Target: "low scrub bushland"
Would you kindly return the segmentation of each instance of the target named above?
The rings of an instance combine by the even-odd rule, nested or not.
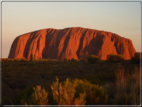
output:
[[[126,72],[123,67],[119,67],[115,72],[116,78],[116,92],[115,96],[114,103],[120,105],[120,104],[127,105],[139,105],[140,103],[140,70],[137,68],[135,68],[134,72],[130,72],[129,74],[129,71]]]
[[[23,58],[18,58],[12,59],[8,58],[4,58],[3,57],[2,62],[16,62],[21,61],[19,62],[29,61],[29,59]]]
[[[13,62],[14,60],[15,59],[6,58],[2,58],[2,62],[6,62],[9,61]]]
[[[68,77],[65,82],[59,83],[58,77],[57,79],[56,77],[56,82],[53,83],[53,85],[51,85],[52,90],[54,99],[57,101],[57,104],[62,105],[85,105],[83,104],[89,105],[102,104],[106,104],[108,99],[107,91],[98,85],[93,84],[90,82],[86,80],[77,79],[73,79],[72,82]]]
[[[81,64],[87,64],[89,62],[85,59],[80,59],[79,62]]]
[[[48,89],[48,91],[43,87],[40,86],[42,85],[39,85],[35,87],[26,89],[27,90],[22,91],[19,95],[14,98],[13,103],[14,104],[31,105],[45,105],[49,104],[66,105],[83,105],[87,104],[88,105],[103,104],[107,104],[108,97],[106,89],[103,88],[98,85],[93,84],[90,82],[86,80],[76,79],[70,80],[68,77],[66,80],[59,83],[59,79],[57,77],[56,80],[51,86],[51,90]],[[52,94],[52,95],[50,94],[48,97],[48,93],[53,93]],[[50,101],[49,103],[47,102]]]
[[[140,53],[137,52],[133,55],[135,56],[131,58],[131,61],[135,63],[140,63]]]
[[[61,92],[62,93],[66,93],[65,89],[69,92],[65,95],[72,96],[71,99],[73,98],[72,104],[81,104],[90,105],[108,104],[110,105],[115,104],[119,105],[126,104],[134,105],[139,104],[139,97],[140,91],[139,93],[140,81],[139,75],[140,71],[139,69],[140,63],[134,63],[130,60],[118,63],[106,63],[106,61],[98,61],[94,64],[89,64],[87,59],[81,59],[84,60],[83,64],[79,64],[81,60],[71,61],[73,60],[62,61],[64,60],[59,61],[46,59],[36,60],[30,61],[30,59],[26,59],[26,61],[21,61],[21,59],[6,59],[6,61],[2,62],[2,80],[11,90],[7,92],[2,91],[2,99],[5,105],[11,104],[16,105],[24,104],[41,105],[46,103],[46,105],[56,105],[61,103],[55,99],[56,94]],[[38,99],[38,96],[37,99],[33,93],[37,93],[35,89],[37,85],[41,85],[41,90],[45,89],[45,91],[47,94],[47,98],[45,101],[43,97],[43,102]],[[55,95],[53,95],[55,88],[51,89],[51,86],[54,86],[53,82],[57,84],[57,80],[55,80],[55,76],[59,77],[60,83],[58,79],[58,87],[56,87]],[[73,84],[77,84],[74,87],[74,93],[73,90],[69,90]],[[67,100],[63,99],[64,104],[69,104]],[[62,91],[57,90],[61,85]],[[3,86],[3,90],[7,90],[7,88]],[[66,80],[66,78],[72,78],[71,79]],[[65,84],[69,84],[68,88]],[[58,99],[63,98],[58,96]],[[8,97],[13,99],[9,100]],[[79,79],[73,79],[77,77]],[[88,80],[82,80],[86,78]],[[9,93],[13,92],[13,95]],[[117,66],[122,65],[119,67]],[[107,88],[107,90],[104,89]],[[33,87],[30,86],[35,86]]]
[[[19,94],[12,100],[13,102],[13,104],[29,105],[47,105],[48,103],[48,94],[44,88],[40,88],[42,87],[39,85],[37,86],[32,88],[28,88],[23,91]]]
[[[117,62],[124,61],[124,59],[122,55],[116,54],[110,54],[108,55],[107,56],[107,60],[111,62]]]
[[[87,59],[89,63],[93,63],[92,64],[97,62],[99,60],[98,56],[92,55],[90,55]]]
[[[53,93],[53,97],[56,101],[58,105],[83,105],[87,102],[85,100],[86,94],[85,92],[81,93],[79,93],[79,97],[75,97],[76,89],[74,89],[78,86],[77,85],[76,81],[73,82],[72,83],[68,77],[65,82],[61,83],[60,84],[58,78],[56,78],[56,82],[53,83],[53,85],[51,85],[52,93]]]
[[[102,88],[101,86],[94,84],[93,84],[90,82],[86,80],[75,79],[74,81],[77,85],[78,84],[76,88],[76,96],[78,96],[79,92],[85,92],[86,94],[86,105],[96,105],[103,104],[107,104],[108,99],[107,90]]]

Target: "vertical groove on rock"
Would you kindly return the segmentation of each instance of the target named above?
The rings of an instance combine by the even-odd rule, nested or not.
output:
[[[30,35],[25,47],[23,56],[26,58],[28,58],[29,50],[29,48],[33,39],[32,37],[36,34],[37,31],[33,32],[30,34]]]
[[[68,30],[67,28],[67,32],[69,33],[67,33],[64,41],[64,45],[62,50],[60,54],[60,58],[63,59],[64,59],[64,57],[68,43],[68,42],[70,38],[71,29]]]
[[[82,35],[80,39],[79,47],[77,51],[77,54],[78,58],[81,58],[80,52],[83,46],[83,40],[87,31],[86,29],[83,33],[82,31]]]
[[[46,58],[60,58],[65,59],[63,58],[69,59],[74,58],[76,59],[81,58],[81,52],[85,53],[87,51],[89,55],[94,55],[98,56],[101,60],[105,60],[107,55],[108,54],[112,53],[116,54],[120,54],[124,56],[124,59],[129,59],[134,56],[134,54],[136,51],[133,45],[131,40],[121,37],[118,35],[110,32],[95,30],[86,28],[76,27],[74,28],[67,28],[59,30],[55,29],[47,29],[36,31],[30,33],[24,34],[16,38],[13,43],[11,47],[10,52],[8,57],[11,58],[21,58],[26,57],[24,58],[29,58],[31,53],[32,53],[35,59]]]
[[[54,47],[54,44],[51,43],[54,37],[54,33],[55,34],[57,30],[53,29],[47,29],[46,39],[45,44],[45,58],[52,58],[52,54],[54,53],[52,48]]]

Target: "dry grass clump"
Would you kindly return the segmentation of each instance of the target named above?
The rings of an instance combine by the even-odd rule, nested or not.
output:
[[[15,59],[6,58],[2,58],[2,62],[6,62],[9,61],[13,62],[14,60]]]
[[[86,105],[98,105],[107,104],[108,99],[107,90],[102,88],[101,86],[94,84],[93,84],[90,82],[86,80],[74,79],[74,81],[76,81],[78,85],[76,88],[76,93],[77,91],[76,95],[78,95],[79,92],[86,92]]]
[[[34,104],[41,105],[46,105],[48,103],[48,99],[47,98],[48,94],[43,87],[42,90],[40,85],[35,88],[34,86],[33,90],[34,88],[34,92],[32,93],[31,100]]]
[[[33,88],[33,92],[31,96],[30,95],[29,99],[25,97],[22,98],[21,103],[21,104],[28,105],[47,105],[48,103],[48,94],[43,87],[42,89],[40,85],[38,86],[37,86]]]
[[[9,58],[4,58],[3,57],[2,62],[18,62],[18,61],[22,62],[29,61],[29,59],[23,58],[17,58],[13,59]]]
[[[106,104],[108,99],[108,96],[106,90],[105,90],[101,87],[98,85],[92,84],[88,81],[86,80],[74,79],[71,81],[68,77],[63,83],[59,83],[58,77],[57,79],[56,77],[56,82],[53,83],[53,85],[51,85],[52,93],[53,93],[53,97],[56,101],[58,105],[82,105],[86,104],[89,105],[102,104]]]
[[[65,79],[67,80],[62,83],[59,83],[59,79],[57,78],[56,77],[56,82],[53,82],[53,86],[52,84],[51,87],[54,99],[55,99],[58,105],[84,105],[86,103],[85,99],[86,95],[85,91],[84,93],[79,93],[79,97],[75,97],[75,91],[76,93],[75,87],[76,89],[77,85],[76,81],[75,81],[72,83],[69,78]]]
[[[131,58],[131,61],[136,63],[140,63],[140,54],[141,53],[137,52],[133,55],[135,56]]]
[[[118,70],[115,71],[116,79],[116,90],[115,101],[114,99],[116,105],[117,104],[121,104],[125,105],[123,104],[130,105],[139,105],[140,103],[140,70],[137,68],[135,68],[134,72],[128,73],[130,71],[126,71],[128,72],[126,73],[123,67],[119,67]]]
[[[108,55],[107,56],[107,60],[111,62],[117,62],[124,61],[124,59],[122,55],[116,54],[110,54]]]
[[[93,63],[92,64],[97,62],[99,60],[98,56],[92,55],[90,55],[87,59],[89,63]]]

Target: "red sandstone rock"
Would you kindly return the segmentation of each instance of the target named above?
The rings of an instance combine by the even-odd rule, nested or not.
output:
[[[73,59],[71,58],[77,59],[81,58],[81,53],[84,52],[88,51],[88,55],[96,55],[102,60],[106,60],[108,54],[114,53],[115,54],[119,54],[123,55],[125,60],[129,59],[134,56],[135,51],[136,52],[131,40],[119,36],[119,35],[109,32],[90,29],[78,27],[74,27],[76,28],[66,28],[61,30],[53,29],[45,29],[25,34],[22,35],[17,37],[14,41],[11,47],[10,53],[8,58],[30,58],[30,55],[33,54],[33,58],[38,59],[47,58],[51,58],[58,59],[56,58],[65,59],[63,58],[69,59]]]

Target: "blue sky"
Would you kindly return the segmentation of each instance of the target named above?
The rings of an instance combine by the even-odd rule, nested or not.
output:
[[[41,29],[50,28],[62,29],[68,27],[82,27],[100,30],[109,31],[117,34],[123,37],[131,39],[136,50],[136,51],[140,51],[141,37],[141,6],[140,2],[2,2],[2,57],[4,58],[8,57],[9,53],[12,43],[16,37],[22,34],[33,31]]]

